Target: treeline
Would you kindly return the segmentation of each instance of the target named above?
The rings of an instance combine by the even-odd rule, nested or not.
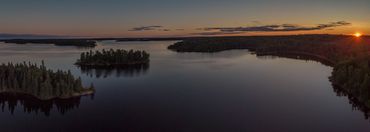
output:
[[[150,55],[145,51],[137,51],[131,50],[127,51],[122,49],[112,50],[114,49],[107,50],[103,49],[102,51],[94,51],[90,50],[89,52],[85,52],[81,53],[80,57],[81,58],[77,60],[76,65],[83,66],[105,67],[106,65],[107,67],[114,66],[120,66],[129,65],[144,64],[149,62],[149,59]]]
[[[6,92],[13,93],[19,93],[32,95],[41,100],[47,100],[57,98],[68,98],[85,95],[92,94],[94,93],[94,87],[92,86],[86,88],[82,86],[81,78],[76,78],[72,75],[70,71],[67,72],[59,70],[55,72],[46,68],[43,61],[41,66],[37,66],[39,65],[23,62],[25,63],[11,64],[13,63],[4,64],[0,65],[0,92],[2,93]]]
[[[24,44],[53,44],[59,46],[70,46],[87,47],[94,47],[98,44],[95,43],[97,42],[93,40],[81,39],[12,39],[8,40],[1,40],[6,43]]]
[[[357,102],[361,102],[368,108],[370,108],[370,55],[366,55],[368,56],[358,57],[360,58],[354,58],[350,60],[344,61],[340,63],[335,66],[331,77],[331,81],[336,85],[340,86],[342,91],[343,91],[351,96],[355,97],[357,98],[355,98]]]
[[[310,55],[314,57],[323,59],[332,62],[332,66],[341,62],[351,60],[354,58],[360,58],[369,54],[370,52],[370,37],[364,36],[360,38],[357,38],[353,36],[339,35],[294,35],[290,36],[260,36],[238,37],[227,37],[205,38],[198,38],[188,39],[174,44],[169,46],[168,49],[173,50],[179,52],[216,52],[235,49],[247,49],[254,52],[258,55],[269,55],[269,54],[278,56],[280,54],[286,55],[288,54],[292,54],[296,55],[301,54],[306,56]]]
[[[173,50],[179,52],[217,52],[234,49],[248,49],[253,51],[258,50],[262,50],[266,48],[283,48],[287,46],[297,46],[308,45],[315,44],[313,45],[327,44],[332,43],[336,41],[349,38],[349,36],[337,35],[294,35],[290,36],[254,36],[232,37],[225,37],[203,38],[191,38],[181,41],[169,46],[168,49]]]
[[[338,35],[295,35],[291,36],[260,36],[238,37],[227,37],[205,38],[200,38],[188,39],[174,44],[169,46],[168,49],[173,50],[179,52],[218,52],[227,50],[238,49],[247,49],[253,51],[257,54],[270,54],[287,53],[291,53],[298,54],[296,53],[310,54],[318,56],[324,57],[336,63],[351,58],[357,58],[358,56],[362,56],[370,51],[370,37],[365,36],[361,38],[356,38],[352,36]]]

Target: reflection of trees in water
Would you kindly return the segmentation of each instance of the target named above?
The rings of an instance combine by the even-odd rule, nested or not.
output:
[[[88,66],[81,66],[80,68],[82,73],[87,75],[91,77],[102,78],[107,78],[107,77],[115,75],[117,77],[133,77],[142,75],[146,74],[150,66],[149,63],[147,63],[145,64],[128,65],[124,66],[105,66],[95,67],[97,66],[92,67]]]
[[[256,53],[257,57],[257,58],[264,59],[268,59],[283,58],[287,58],[301,60],[310,61],[314,61],[319,62],[327,66],[329,66],[333,65],[333,61],[332,63],[330,60],[323,58],[319,56],[309,54],[297,53],[288,53],[284,52],[286,53]]]
[[[364,104],[356,98],[356,97],[349,94],[341,88],[335,85],[333,85],[334,90],[337,94],[337,96],[342,97],[348,97],[349,101],[349,102],[352,106],[353,110],[358,110],[364,113],[365,119],[369,119],[370,113],[370,108],[369,108]]]
[[[41,113],[46,114],[44,115],[49,116],[52,109],[56,109],[59,113],[63,115],[70,110],[78,108],[80,104],[81,97],[78,97],[66,99],[57,99],[49,100],[43,101],[45,100],[40,100],[30,95],[23,94],[5,93],[0,93],[0,105],[3,113],[7,108],[12,114],[14,114],[15,109],[18,105],[23,106],[23,111],[26,113],[30,113],[28,114],[34,113],[36,114]],[[93,95],[91,95],[91,98],[93,98]]]
[[[360,110],[364,112],[367,119],[369,115],[370,103],[370,61],[369,56],[365,56],[360,58],[360,57],[353,59],[349,59],[346,61],[340,63],[335,66],[331,76],[330,79],[332,83],[339,86],[337,91],[341,91],[341,95],[349,96],[348,97],[351,101],[351,103],[355,108]]]
[[[319,56],[307,54],[275,53],[258,53],[256,57],[266,59],[264,58],[273,59],[279,57],[289,58],[303,60],[310,60],[319,62],[325,65],[334,67],[330,81],[332,82],[333,88],[339,97],[348,97],[349,102],[352,106],[354,110],[358,110],[364,113],[365,118],[369,120],[370,112],[370,92],[369,87],[370,89],[369,71],[370,61],[366,59],[367,60],[360,60],[362,59],[357,60],[355,59],[339,65],[334,65],[330,60],[323,58]]]

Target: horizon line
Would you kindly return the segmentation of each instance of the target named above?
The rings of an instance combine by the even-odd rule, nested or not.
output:
[[[246,36],[244,37],[263,36],[288,36],[307,35],[338,35],[349,36],[353,36],[353,34],[330,34],[326,33],[306,34],[279,34],[281,35],[276,34],[256,35],[192,35],[172,36],[155,36],[135,37],[123,37],[125,36],[119,37],[116,36],[112,37],[106,37],[100,36],[102,37],[96,36],[77,36],[63,35],[43,34],[20,34],[4,33],[0,33],[0,40],[9,39],[92,39],[90,38],[99,39],[104,39],[108,38],[113,39],[131,39],[150,38],[182,38],[201,37],[241,37]],[[362,36],[366,36],[364,37],[370,36],[370,34],[362,34]]]

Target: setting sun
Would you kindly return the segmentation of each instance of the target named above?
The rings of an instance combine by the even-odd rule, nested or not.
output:
[[[356,37],[361,37],[362,35],[362,34],[358,32],[353,35]]]

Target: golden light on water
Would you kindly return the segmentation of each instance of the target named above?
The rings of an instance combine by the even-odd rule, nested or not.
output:
[[[353,35],[356,37],[361,37],[362,35],[362,34],[358,32]]]

